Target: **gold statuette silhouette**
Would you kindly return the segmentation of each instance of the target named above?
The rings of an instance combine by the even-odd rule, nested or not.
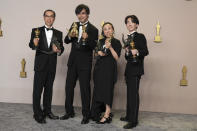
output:
[[[154,41],[154,42],[158,43],[162,42],[160,35],[160,31],[161,25],[160,27],[159,20],[156,27],[156,32],[157,30],[156,35]]]
[[[186,66],[183,66],[182,71],[182,80],[180,82],[180,86],[187,86],[188,85],[188,81],[186,80],[186,76],[187,70]]]
[[[3,32],[1,28],[1,27],[2,22],[0,18],[0,37],[4,36],[3,35]]]
[[[41,31],[37,28],[35,31],[35,38],[39,38],[40,32]]]
[[[25,70],[25,66],[26,62],[24,58],[23,58],[21,62],[22,67],[22,71],[20,73],[20,77],[22,78],[26,78],[27,76]]]

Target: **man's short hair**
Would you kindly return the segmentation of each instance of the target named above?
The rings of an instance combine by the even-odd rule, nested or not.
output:
[[[90,13],[90,10],[88,6],[84,4],[81,4],[77,6],[75,10],[75,14],[77,15],[80,14],[80,13],[84,8],[86,12],[89,16]]]
[[[56,15],[55,11],[51,10],[52,9],[47,9],[46,11],[45,9],[43,16],[47,15],[46,14],[46,12],[50,11],[51,13],[52,11],[55,19]]]
[[[125,24],[127,24],[127,20],[130,18],[132,19],[130,20],[134,23],[135,23],[139,25],[139,21],[137,17],[138,16],[133,15],[130,15],[126,16],[125,20]]]

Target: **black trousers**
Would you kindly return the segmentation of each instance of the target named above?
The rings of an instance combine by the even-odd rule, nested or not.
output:
[[[129,122],[136,123],[138,123],[138,119],[139,105],[139,85],[141,77],[142,76],[131,76],[127,77],[126,75],[127,92],[127,105],[126,116]]]
[[[34,77],[33,92],[33,107],[34,115],[42,116],[44,114],[42,113],[47,113],[51,112],[52,92],[53,94],[53,84],[55,76],[55,72],[43,71],[45,72],[39,72],[35,71]],[[42,111],[40,103],[41,99],[41,95],[44,88],[43,99],[43,109]]]
[[[73,103],[74,95],[74,87],[75,89],[77,79],[79,79],[80,88],[82,104],[82,115],[85,117],[89,117],[90,115],[90,107],[91,91],[90,86],[91,72],[91,68],[82,68],[81,69],[80,64],[75,64],[72,66],[68,66],[67,76],[66,81],[66,96],[65,105],[66,113],[71,114],[69,113],[74,113]]]

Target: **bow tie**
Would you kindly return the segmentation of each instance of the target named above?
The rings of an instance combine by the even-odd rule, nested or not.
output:
[[[129,35],[128,36],[129,39],[133,39],[134,37],[134,33],[133,33]]]
[[[54,29],[52,28],[46,28],[47,31],[52,30]]]
[[[83,26],[88,24],[88,22],[84,24],[80,24],[79,26]]]

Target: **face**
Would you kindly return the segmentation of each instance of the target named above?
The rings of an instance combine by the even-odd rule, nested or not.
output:
[[[126,26],[129,32],[135,31],[138,27],[138,24],[134,23],[133,23],[131,18],[129,18],[128,17]]]
[[[84,9],[78,14],[77,13],[78,20],[82,23],[86,23],[84,22],[88,21],[88,19],[89,15],[87,14],[85,9]]]
[[[108,38],[113,36],[114,31],[111,25],[109,24],[105,24],[107,25],[104,25],[103,29],[104,35]]]
[[[48,10],[45,14],[44,18],[45,24],[49,27],[51,27],[53,24],[55,20],[55,18],[53,12],[49,11]]]

